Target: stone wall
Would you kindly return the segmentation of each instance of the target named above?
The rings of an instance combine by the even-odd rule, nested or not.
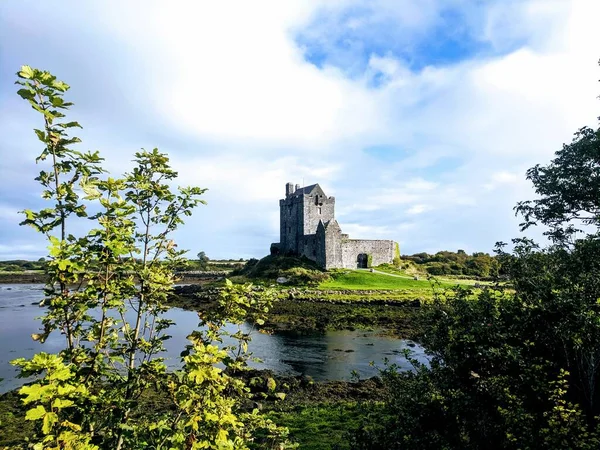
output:
[[[375,266],[386,263],[392,263],[394,256],[394,241],[388,240],[363,240],[350,239],[341,241],[341,247],[342,259],[340,267],[347,268],[357,268],[358,254],[365,254],[371,257],[371,265]]]
[[[318,187],[316,195],[312,195],[304,196],[303,221],[303,230],[304,234],[316,234],[317,228],[320,221],[325,223],[333,219],[334,219],[335,203],[335,197],[326,197]]]
[[[301,239],[300,244],[300,250],[297,254],[303,255],[312,260],[316,262],[317,256],[317,237],[316,233],[311,235],[306,235]]]
[[[317,259],[316,261],[319,266],[325,269],[338,268],[342,267],[341,229],[335,218],[326,224],[320,223],[317,232]]]
[[[293,195],[280,200],[280,252],[284,254],[290,252],[295,253],[299,253],[299,241],[303,234],[303,214],[304,210],[301,196],[293,196]]]

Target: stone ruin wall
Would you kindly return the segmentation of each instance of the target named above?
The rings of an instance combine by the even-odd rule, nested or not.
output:
[[[317,231],[316,239],[317,245],[317,257],[316,261],[319,266],[325,269],[342,268],[341,231],[339,225],[334,219],[325,229],[325,226],[321,226]]]
[[[394,256],[394,241],[390,240],[370,240],[344,239],[341,243],[342,262],[341,260],[342,267],[352,269],[357,268],[357,259],[359,254],[366,254],[371,256],[372,260],[370,265],[375,266],[386,263],[392,263]]]
[[[318,198],[311,196],[305,196],[304,201],[304,207],[302,219],[303,223],[303,231],[305,235],[315,235],[320,220],[325,223],[335,218],[335,198],[322,195]]]

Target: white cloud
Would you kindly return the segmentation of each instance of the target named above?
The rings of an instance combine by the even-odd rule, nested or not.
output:
[[[333,2],[324,1],[187,3],[135,2],[69,6],[86,27],[105,39],[110,39],[119,55],[128,59],[118,61],[107,51],[95,55],[94,64],[124,92],[114,96],[112,110],[153,117],[156,129],[127,136],[128,142],[147,142],[157,132],[191,142],[185,151],[177,142],[164,144],[181,176],[181,183],[208,187],[209,206],[191,220],[187,234],[182,231],[183,247],[214,245],[206,249],[209,256],[259,256],[278,235],[278,202],[285,182],[321,183],[329,195],[335,195],[341,224],[359,237],[383,237],[389,232],[411,251],[469,243],[488,251],[496,240],[509,238],[517,234],[511,206],[533,194],[524,177],[525,168],[548,160],[579,126],[596,124],[598,83],[597,48],[600,32],[594,21],[600,14],[600,2],[593,0],[488,1],[474,13],[468,0],[388,1],[367,4],[352,0]],[[426,67],[417,73],[390,51],[370,55],[365,75],[352,78],[326,61],[321,70],[305,60],[294,34],[303,29],[325,8],[331,15],[360,4],[376,13],[367,17],[354,17],[345,25],[351,29],[368,28],[374,34],[382,31],[374,25],[383,18],[396,24],[407,37],[424,35],[440,20],[439,11],[450,4],[464,9],[471,35],[501,51],[517,48],[502,56],[475,57],[455,64]],[[114,130],[117,121],[127,123],[126,116],[87,129],[91,148],[109,147],[124,136]],[[392,158],[378,159],[363,152],[364,147],[382,144],[397,149]],[[109,153],[114,170],[130,166],[129,153],[116,146]],[[335,29],[314,28],[310,31],[327,46]],[[23,168],[8,159],[3,171],[14,180]],[[98,80],[90,79],[88,84],[73,85],[73,91],[94,91]],[[376,89],[368,82],[376,72],[385,75],[385,82]],[[43,28],[50,9],[31,19]],[[70,62],[59,72],[68,82]],[[50,41],[47,50],[52,56],[58,47]],[[410,216],[411,229],[398,228]],[[256,242],[243,251],[239,248],[251,239]],[[77,104],[92,113],[93,104]]]
[[[416,204],[412,206],[406,211],[406,214],[411,215],[417,215],[430,210],[431,209],[428,205],[420,204]]]

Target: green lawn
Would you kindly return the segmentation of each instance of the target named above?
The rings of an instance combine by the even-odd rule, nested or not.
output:
[[[393,290],[432,290],[432,283],[428,280],[415,280],[411,278],[402,278],[378,273],[374,273],[364,270],[357,270],[341,273],[334,273],[331,280],[320,284],[319,289],[347,289],[368,290],[372,289]],[[448,288],[459,284],[445,281],[440,283],[439,288]]]

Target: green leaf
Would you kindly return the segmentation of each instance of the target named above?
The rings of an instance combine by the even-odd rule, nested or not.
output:
[[[64,101],[61,97],[56,96],[52,96],[54,97],[51,97],[51,104],[55,107],[59,107],[63,105]]]
[[[46,135],[44,131],[38,129],[34,129],[34,131],[36,134],[39,140],[45,143],[47,142]]]
[[[29,66],[27,65],[23,65],[25,66],[22,66],[20,71],[16,74],[21,78],[29,79],[33,78],[34,74],[34,70]]]
[[[74,374],[71,371],[69,367],[63,367],[61,368],[56,370],[49,374],[48,375],[48,379],[51,380],[57,380],[64,381],[73,378]]]
[[[46,415],[46,411],[44,407],[41,405],[39,405],[35,408],[31,409],[27,411],[25,418],[27,420],[37,420],[45,416]]]
[[[22,98],[27,100],[36,98],[35,97],[35,93],[33,90],[27,89],[19,89],[17,92],[18,95]]]
[[[82,128],[82,127],[79,123],[75,121],[70,121],[72,122],[62,123],[57,125],[63,128],[71,128],[75,127]],[[65,103],[63,106],[64,106],[67,104]]]
[[[75,403],[71,400],[58,398],[54,400],[52,404],[52,408],[61,409],[69,407],[73,405]]]
[[[71,87],[67,84],[63,82],[58,80],[54,80],[51,85],[56,89],[60,91],[64,92],[70,88]]]
[[[42,432],[45,434],[49,434],[52,430],[52,426],[58,421],[58,417],[56,413],[50,412],[48,412],[43,418]]]

